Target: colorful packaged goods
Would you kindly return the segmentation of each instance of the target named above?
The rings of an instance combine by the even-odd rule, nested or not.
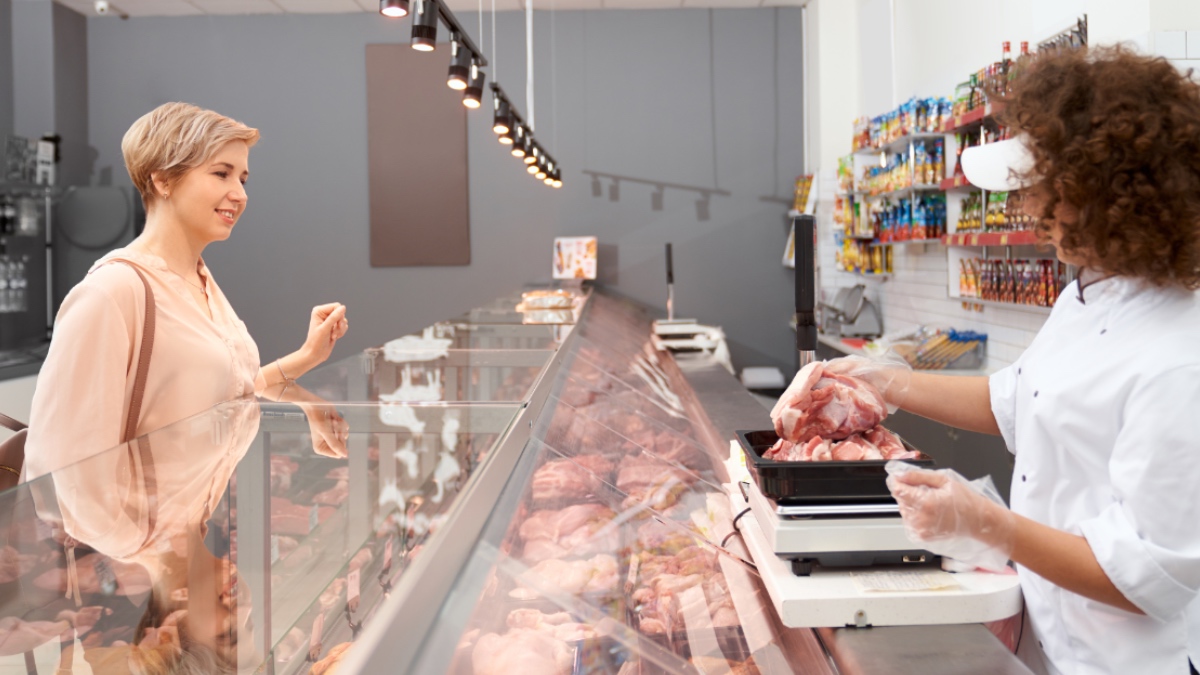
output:
[[[1040,259],[992,260],[975,258],[960,260],[960,295],[965,300],[977,299],[995,302],[1048,307],[1052,306],[1068,282],[1066,264],[1053,260]]]

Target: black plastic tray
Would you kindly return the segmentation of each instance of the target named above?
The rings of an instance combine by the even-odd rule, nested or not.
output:
[[[758,431],[736,431],[737,436],[745,454],[748,467],[764,495],[782,504],[888,503],[894,501],[886,485],[885,460],[786,462],[765,459],[761,456],[780,439],[773,429]],[[922,453],[920,458],[906,461],[928,469],[934,466],[934,459]],[[907,450],[917,450],[901,439]]]

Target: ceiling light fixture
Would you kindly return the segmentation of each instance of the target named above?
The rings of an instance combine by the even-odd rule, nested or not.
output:
[[[509,102],[496,92],[495,88],[493,85],[494,117],[494,122],[493,131],[498,134],[508,134],[511,130],[511,112]]]
[[[470,70],[470,79],[467,86],[464,90],[463,99],[463,105],[471,109],[476,109],[480,107],[483,90],[485,75],[473,58]]]
[[[512,131],[512,136],[510,139],[512,143],[511,153],[514,157],[523,158],[525,155],[525,142],[528,137],[523,127],[517,126]]]
[[[544,183],[549,186],[553,184],[553,177],[554,167],[553,162],[548,162],[545,171],[545,175],[539,174],[539,177],[542,178]]]
[[[456,33],[452,38],[451,46],[452,52],[447,83],[450,88],[456,90],[465,90],[468,86],[468,80],[471,74],[472,53],[461,44],[459,37]]]
[[[408,0],[380,0],[380,12],[383,16],[391,18],[399,18],[408,15],[409,11],[408,4]]]
[[[524,159],[524,163],[530,165],[534,165],[536,164],[541,153],[540,149],[533,141],[531,136],[527,136],[529,139],[529,143],[530,147]],[[537,171],[533,171],[530,173],[534,173]]]
[[[417,4],[413,19],[411,43],[412,48],[419,51],[434,51],[437,38],[438,11],[437,0],[416,0]]]
[[[562,187],[563,183],[561,179],[561,170],[556,170],[554,177],[553,187],[557,189]]]

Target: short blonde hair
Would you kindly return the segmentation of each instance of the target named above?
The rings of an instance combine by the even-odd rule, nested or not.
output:
[[[153,174],[158,173],[160,179],[171,185],[189,171],[205,163],[225,144],[234,140],[241,140],[252,146],[259,140],[258,130],[215,112],[185,103],[174,102],[161,105],[135,121],[123,137],[121,147],[127,170],[135,186],[141,194],[144,206],[148,210],[158,196],[153,183]]]

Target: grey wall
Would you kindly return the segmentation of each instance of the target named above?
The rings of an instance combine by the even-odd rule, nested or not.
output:
[[[52,132],[54,124],[54,76],[53,3],[40,0],[12,0],[13,102],[13,128],[16,135],[39,139],[43,134]]]
[[[365,44],[408,41],[409,25],[370,14],[159,18],[88,21],[90,140],[99,153],[97,171],[127,184],[118,147],[122,134],[137,117],[164,101],[185,100],[223,112],[262,129],[263,139],[251,154],[250,206],[230,241],[210,248],[205,258],[260,345],[265,361],[300,345],[310,305],[337,299],[349,303],[352,328],[338,354],[374,344],[456,314],[530,281],[548,278],[552,236],[595,234],[607,254],[608,283],[619,292],[662,308],[665,304],[662,243],[674,242],[678,313],[726,327],[737,364],[794,366],[790,331],[791,273],[779,264],[787,233],[783,215],[801,164],[801,38],[799,9],[539,12],[535,18],[536,134],[563,165],[565,187],[555,191],[533,180],[494,138],[488,109],[471,115],[468,121],[472,263],[468,267],[371,269],[368,265]],[[525,114],[524,17],[503,12],[497,18],[498,61],[489,69]],[[661,211],[651,210],[651,187],[622,182],[619,202],[595,197],[583,169],[731,192],[711,199],[709,220],[698,220],[695,193],[668,188]],[[413,96],[456,96],[446,90],[412,92]],[[461,23],[474,28],[479,17],[463,13]]]
[[[87,18],[73,10],[57,3],[53,3],[54,81],[54,131],[61,136],[60,153],[57,181],[59,185],[89,185],[94,152],[88,145],[88,75],[87,52]]]
[[[13,70],[12,29],[12,0],[0,0],[0,138],[13,132]]]

